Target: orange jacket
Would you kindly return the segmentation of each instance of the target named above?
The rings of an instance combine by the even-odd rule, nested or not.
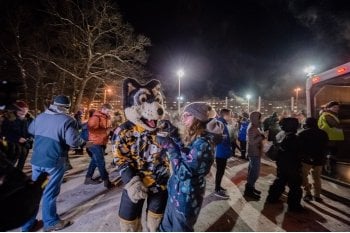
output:
[[[89,118],[88,122],[89,140],[90,141],[95,145],[106,145],[108,141],[108,135],[110,127],[111,127],[110,118],[109,116],[105,114],[98,110],[93,114],[93,116]]]

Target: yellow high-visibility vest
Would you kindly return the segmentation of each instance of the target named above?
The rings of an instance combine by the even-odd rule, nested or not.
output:
[[[344,134],[342,128],[330,127],[326,119],[326,117],[327,115],[332,117],[339,123],[340,123],[340,119],[339,121],[338,117],[331,113],[327,112],[323,112],[319,118],[318,123],[318,127],[326,132],[328,136],[329,140],[334,141],[343,141],[344,139]]]

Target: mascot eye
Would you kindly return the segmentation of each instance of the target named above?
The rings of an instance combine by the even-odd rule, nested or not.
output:
[[[143,103],[147,101],[147,99],[146,95],[140,95],[139,98],[140,102]]]

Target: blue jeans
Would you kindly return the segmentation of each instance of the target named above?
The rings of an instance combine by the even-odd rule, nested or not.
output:
[[[49,174],[49,180],[44,190],[42,198],[42,216],[43,220],[44,228],[57,224],[60,220],[60,219],[57,213],[56,200],[60,192],[60,189],[64,174],[65,169],[64,168],[64,161],[60,161],[58,166],[53,168],[37,167],[39,166],[32,165],[32,179],[34,182],[38,178],[41,173],[45,172]],[[33,226],[35,222],[37,213],[26,223],[22,227],[22,231],[29,231]],[[64,157],[59,159],[64,160]]]
[[[102,180],[108,180],[109,178],[107,171],[105,167],[104,151],[104,147],[101,145],[94,145],[88,148],[92,156],[91,155],[91,159],[86,176],[87,177],[92,178],[96,167],[98,168]]]
[[[247,178],[247,182],[246,187],[251,188],[255,188],[255,184],[259,176],[261,163],[261,157],[259,156],[249,156],[248,174]]]

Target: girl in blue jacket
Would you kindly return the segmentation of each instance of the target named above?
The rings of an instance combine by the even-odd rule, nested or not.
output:
[[[166,151],[170,160],[172,168],[172,174],[168,182],[168,200],[164,216],[159,231],[175,232],[194,231],[193,227],[198,217],[201,207],[206,187],[205,177],[209,172],[214,159],[213,150],[217,138],[222,137],[223,129],[223,125],[215,119],[210,119],[215,117],[215,111],[208,104],[201,102],[196,102],[185,106],[182,118],[182,123],[185,128],[185,132],[183,136],[183,143],[186,146],[180,146],[182,143],[176,143],[171,137],[158,137],[159,142]]]

